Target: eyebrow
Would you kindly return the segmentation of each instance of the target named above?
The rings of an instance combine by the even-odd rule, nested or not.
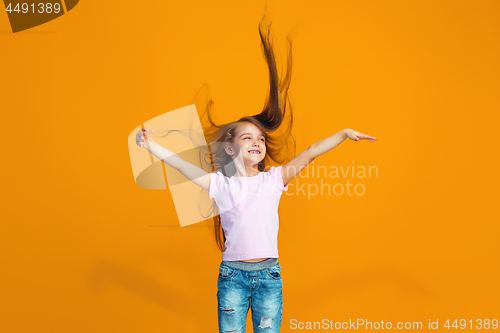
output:
[[[241,136],[248,134],[252,135],[251,134],[253,133],[244,133],[241,135],[240,136],[241,139]],[[266,137],[262,134],[259,135],[264,137]]]

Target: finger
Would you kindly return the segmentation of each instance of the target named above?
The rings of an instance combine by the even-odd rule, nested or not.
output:
[[[369,136],[370,135],[362,134],[360,132],[360,138],[363,139],[373,139],[373,137]]]

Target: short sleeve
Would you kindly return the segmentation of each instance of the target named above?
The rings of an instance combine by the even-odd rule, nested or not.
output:
[[[218,192],[220,179],[220,175],[217,173],[211,173],[210,176],[211,176],[210,180],[209,193],[209,198],[211,199],[215,198],[216,195],[217,197]]]
[[[287,184],[283,184],[282,171],[282,166],[278,166],[280,167],[272,167],[269,172],[270,173],[273,180],[281,191],[287,191],[288,189],[288,182]]]

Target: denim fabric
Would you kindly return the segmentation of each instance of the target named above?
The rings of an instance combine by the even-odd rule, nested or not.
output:
[[[220,333],[245,333],[247,313],[251,306],[253,332],[276,333],[280,332],[282,316],[282,306],[283,302],[281,268],[276,258],[271,258],[259,263],[235,262],[221,262],[219,269],[217,300],[218,300],[218,321]]]

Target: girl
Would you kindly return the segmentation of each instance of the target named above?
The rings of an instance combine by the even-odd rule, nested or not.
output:
[[[270,158],[281,165],[286,158],[279,158],[290,135],[294,116],[290,115],[290,124],[283,133],[276,133],[285,120],[288,92],[291,76],[291,40],[287,38],[290,46],[287,70],[284,81],[279,81],[269,33],[270,24],[263,30],[263,17],[258,27],[270,75],[270,90],[263,111],[258,114],[241,118],[237,121],[217,126],[210,117],[211,100],[207,105],[208,118],[212,126],[204,131],[209,138],[211,151],[209,155],[211,163],[217,171],[209,173],[182,159],[172,152],[153,141],[149,136],[155,130],[143,129],[137,132],[136,141],[140,147],[145,147],[162,161],[175,168],[193,182],[208,192],[210,199],[214,199],[221,214],[214,214],[216,242],[223,253],[217,285],[218,316],[219,332],[245,333],[247,312],[251,306],[254,331],[264,329],[269,333],[279,332],[282,318],[282,284],[281,269],[278,259],[277,239],[279,226],[278,207],[282,192],[288,190],[288,183],[294,178],[317,157],[333,149],[347,138],[354,141],[365,140],[375,141],[375,138],[350,129],[345,129],[313,144],[286,164],[266,170]]]

